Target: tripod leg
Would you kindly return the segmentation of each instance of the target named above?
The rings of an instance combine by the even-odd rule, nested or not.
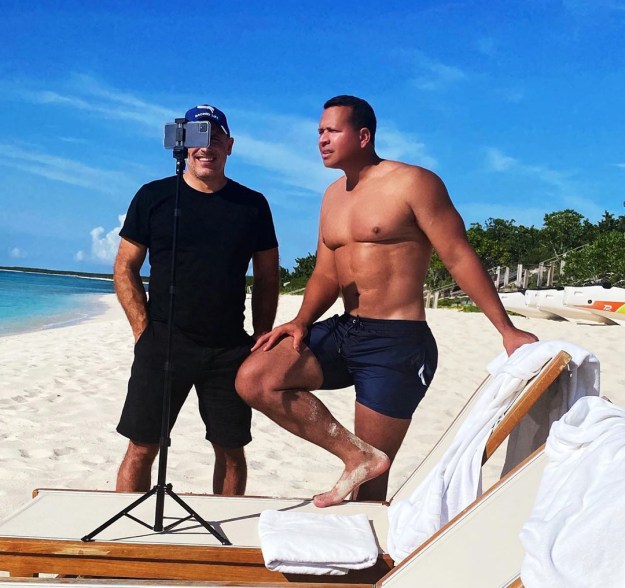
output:
[[[156,486],[146,493],[127,507],[115,515],[92,532],[84,536],[81,540],[84,542],[91,542],[95,536],[115,522],[124,516],[127,516],[129,512],[153,495],[157,490],[157,486]]]
[[[224,545],[232,545],[232,543],[224,536],[220,533],[189,506],[172,490],[171,484],[167,484],[166,491],[167,495],[173,499],[183,508],[199,523],[217,539]]]

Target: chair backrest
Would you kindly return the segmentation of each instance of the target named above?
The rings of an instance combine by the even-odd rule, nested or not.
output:
[[[446,525],[376,584],[376,588],[413,588],[418,585],[430,588],[448,588],[453,585],[465,588],[496,588],[507,586],[517,578],[525,554],[518,535],[532,509],[546,462],[543,447],[524,461]]]
[[[484,453],[482,463],[486,462],[505,440],[522,418],[540,397],[566,368],[571,359],[570,355],[564,351],[560,351],[549,361],[545,364],[538,374],[531,379],[512,399],[508,408],[502,419],[496,424],[488,439]],[[452,442],[461,426],[471,412],[478,400],[482,391],[490,382],[492,377],[488,376],[469,399],[457,416],[429,453],[400,487],[390,500],[399,500],[410,497],[414,491],[439,461]]]

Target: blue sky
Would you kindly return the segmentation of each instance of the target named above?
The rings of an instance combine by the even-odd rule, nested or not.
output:
[[[494,217],[513,219],[519,224],[541,226],[545,213],[572,207],[595,223],[605,210],[624,215],[625,189],[625,0],[426,1],[293,1],[189,3],[103,0],[97,3],[60,0],[19,3],[0,1],[0,265],[110,272],[117,245],[120,219],[140,184],[175,173],[174,159],[162,146],[163,126],[197,103],[214,104],[227,113],[235,143],[227,169],[228,176],[266,194],[272,208],[281,250],[281,265],[288,267],[315,248],[318,212],[323,190],[338,174],[323,167],[316,148],[317,124],[325,99],[347,92],[367,99],[377,112],[379,128],[376,143],[380,156],[429,167],[442,177],[467,225]]]

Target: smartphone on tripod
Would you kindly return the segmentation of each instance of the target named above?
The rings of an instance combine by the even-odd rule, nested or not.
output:
[[[211,127],[210,123],[206,121],[197,121],[199,122],[169,123],[165,125],[164,134],[164,147],[167,149],[174,149],[175,147],[194,148],[206,147],[210,145]]]

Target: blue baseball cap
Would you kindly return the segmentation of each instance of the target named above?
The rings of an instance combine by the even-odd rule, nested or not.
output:
[[[230,132],[225,114],[221,110],[209,105],[199,105],[190,109],[186,112],[185,117],[188,122],[203,121],[207,121],[220,127],[229,138]]]

